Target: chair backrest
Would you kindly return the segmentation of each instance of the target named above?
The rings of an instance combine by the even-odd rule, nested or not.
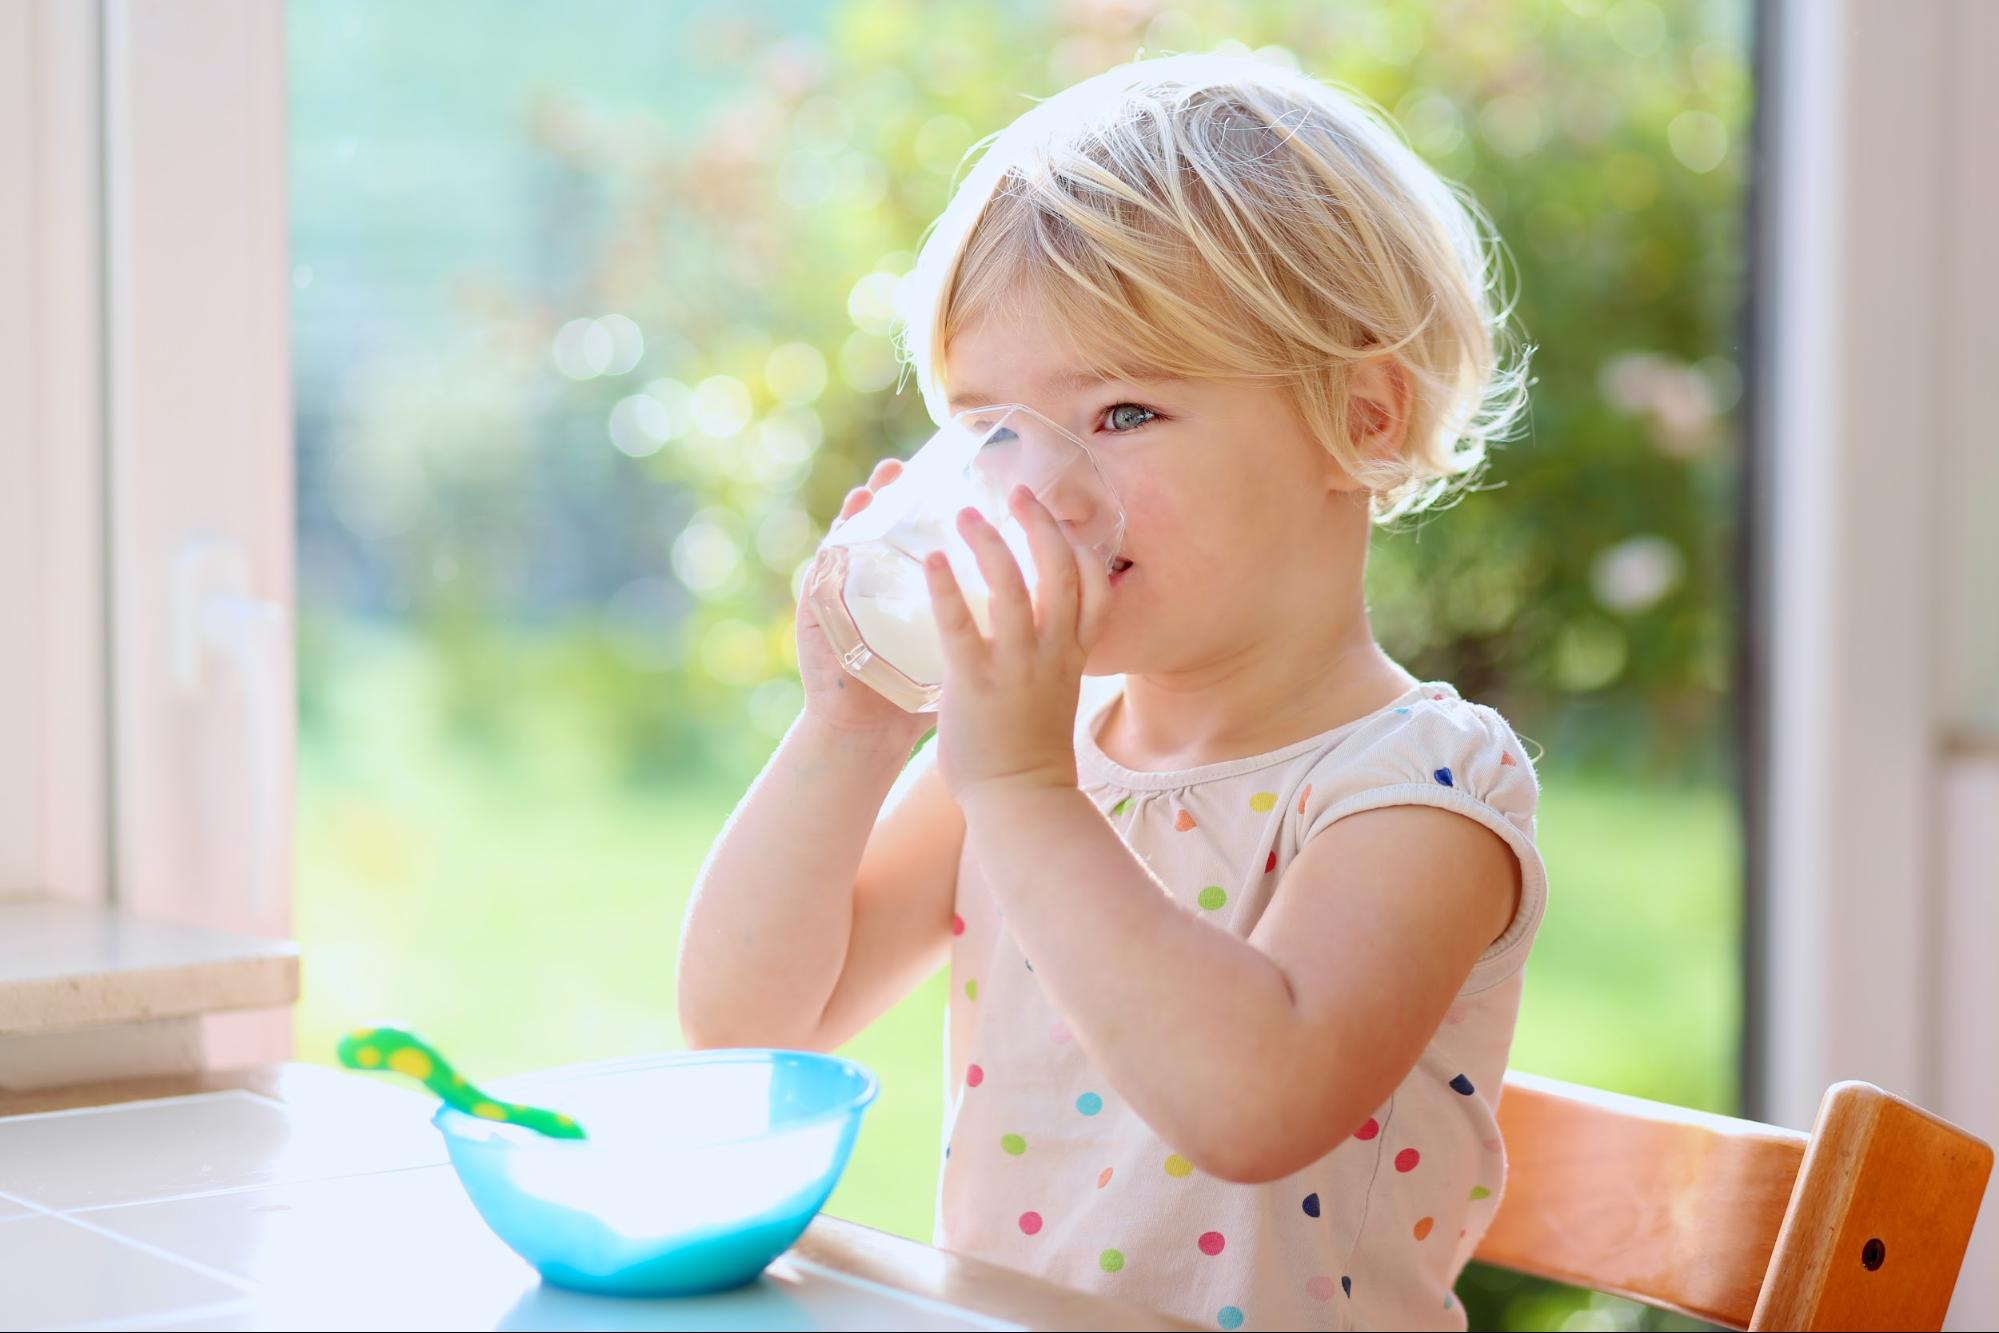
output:
[[[1630,1298],[1732,1328],[1937,1330],[1944,1318],[1993,1163],[1992,1149],[1980,1139],[1868,1083],[1843,1081],[1827,1090],[1811,1134],[1509,1072],[1497,1112],[1510,1161],[1501,1205],[1475,1256],[1484,1262]]]

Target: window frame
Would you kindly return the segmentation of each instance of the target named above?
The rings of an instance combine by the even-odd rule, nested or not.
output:
[[[1999,493],[1999,462],[1980,392],[1990,376],[1989,312],[1999,300],[1999,263],[1982,237],[1999,205],[1999,165],[1976,131],[1999,116],[1999,89],[1984,80],[1977,60],[1999,46],[1999,8],[1965,0],[1901,7],[1842,0],[1763,0],[1758,11],[1757,185],[1752,207],[1751,407],[1741,670],[1746,821],[1744,1104],[1749,1116],[1807,1129],[1829,1084],[1864,1078],[1985,1136],[1999,1139],[1999,1067],[1975,1057],[1999,1025],[1999,973],[1982,956],[1999,924],[1989,872],[1999,849],[1999,617],[1988,583],[1999,553],[1990,497]],[[1945,1328],[1989,1327],[1999,1315],[1999,1230],[1989,1192]]]
[[[0,172],[28,188],[0,198],[0,290],[27,294],[0,311],[0,611],[10,650],[0,654],[0,733],[25,740],[0,750],[0,894],[17,900],[21,920],[66,904],[81,945],[58,959],[76,997],[75,1031],[62,1014],[29,1015],[11,990],[0,996],[0,1052],[15,1079],[59,1069],[113,1074],[139,1057],[228,1065],[287,1058],[296,978],[290,929],[292,490],[284,6],[203,0],[163,7],[136,0],[8,0],[0,19]],[[90,1017],[98,993],[132,986],[131,942],[144,937],[155,964],[144,980],[158,1012],[185,1016],[140,1030]],[[264,1007],[208,1013],[200,995],[231,1003]]]

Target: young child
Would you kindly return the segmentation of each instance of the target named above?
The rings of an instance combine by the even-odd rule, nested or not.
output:
[[[1538,779],[1506,720],[1442,682],[1416,680],[1374,642],[1362,590],[1370,527],[1460,490],[1524,407],[1524,364],[1502,365],[1491,239],[1480,213],[1358,102],[1311,79],[1248,58],[1141,59],[1042,101],[989,144],[925,242],[905,342],[932,415],[991,402],[1028,404],[1085,439],[1127,515],[1123,551],[1110,570],[1065,539],[1064,517],[1015,492],[1041,575],[1031,595],[1009,550],[971,510],[958,524],[992,590],[990,633],[980,632],[941,558],[928,571],[948,663],[935,742],[903,766],[930,717],[906,715],[842,672],[807,610],[798,613],[805,709],[717,842],[689,907],[677,986],[689,1044],[834,1048],[949,960],[952,980],[937,1245],[1220,1328],[1464,1328],[1451,1287],[1500,1203],[1506,1158],[1494,1115],[1547,879],[1533,839]]]

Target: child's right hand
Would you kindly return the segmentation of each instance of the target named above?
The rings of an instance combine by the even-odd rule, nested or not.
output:
[[[910,714],[844,670],[807,600],[801,596],[796,609],[797,656],[805,697],[805,715],[818,724],[841,731],[882,735],[910,749],[936,722],[931,713]],[[902,472],[902,461],[888,458],[878,463],[866,484],[849,491],[835,523],[851,518],[872,500],[874,491],[894,480]]]

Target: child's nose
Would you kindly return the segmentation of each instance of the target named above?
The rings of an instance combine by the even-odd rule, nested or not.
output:
[[[1039,498],[1057,522],[1073,535],[1079,535],[1094,525],[1103,507],[1102,500],[1087,461],[1079,459],[1076,463],[1046,482]]]
[[[1040,500],[1063,530],[1066,538],[1073,544],[1098,550],[1106,558],[1116,554],[1122,531],[1122,514],[1115,499],[1086,456],[1077,454],[1072,465],[1045,479],[1037,493]]]

